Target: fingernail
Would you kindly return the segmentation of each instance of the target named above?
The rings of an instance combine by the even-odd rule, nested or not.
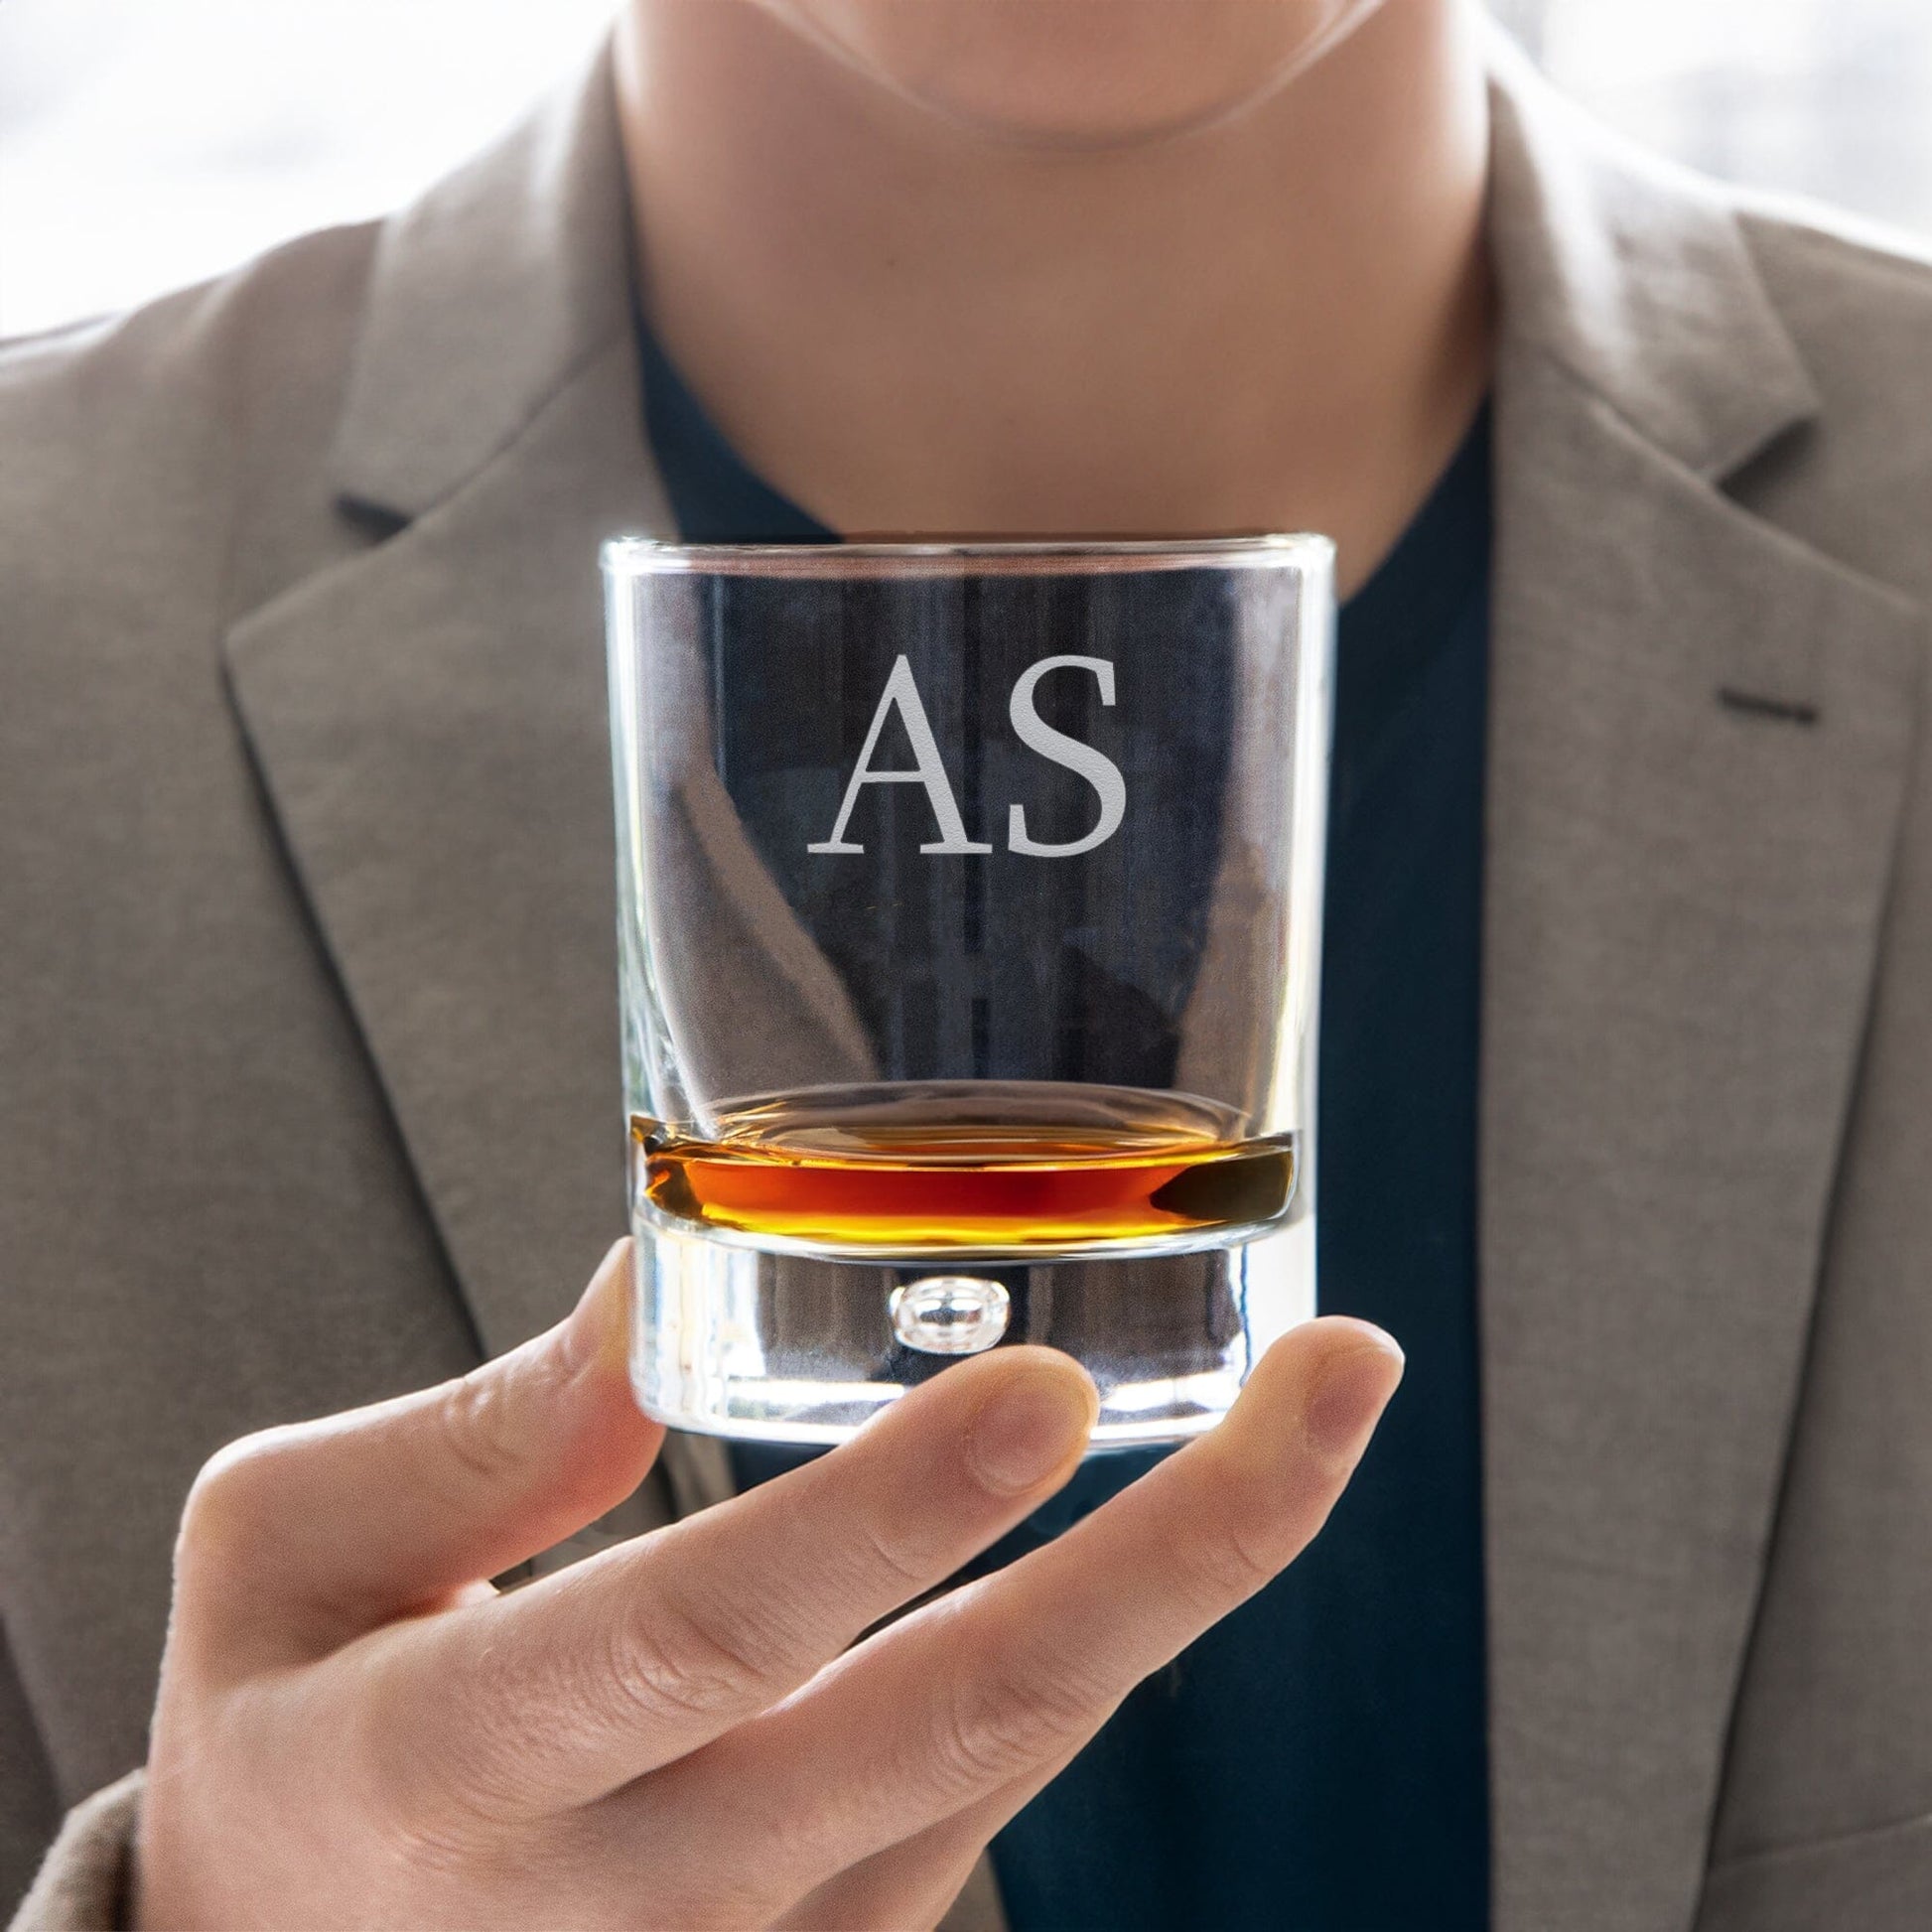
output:
[[[1309,1445],[1315,1455],[1330,1467],[1351,1467],[1358,1460],[1381,1414],[1401,1378],[1405,1357],[1393,1339],[1379,1330],[1369,1329],[1370,1340],[1337,1352],[1322,1367],[1308,1402],[1304,1422]]]
[[[617,1240],[604,1258],[563,1326],[562,1345],[565,1360],[572,1374],[590,1366],[623,1367],[628,1355],[628,1238]]]
[[[999,1494],[1016,1494],[1038,1485],[1069,1461],[1084,1444],[1098,1407],[1092,1383],[1072,1369],[1043,1364],[1030,1367],[984,1404],[967,1428],[966,1457],[984,1486]]]

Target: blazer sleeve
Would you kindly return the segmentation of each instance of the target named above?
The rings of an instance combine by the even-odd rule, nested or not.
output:
[[[0,1912],[10,1913],[16,1908],[60,1824],[62,1807],[55,1774],[32,1707],[3,1629],[0,1625]]]
[[[129,1923],[131,1857],[145,1773],[138,1769],[86,1800],[69,1812],[11,1924],[9,1932],[120,1932]]]

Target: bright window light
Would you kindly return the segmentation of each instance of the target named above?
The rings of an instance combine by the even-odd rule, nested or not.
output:
[[[586,57],[618,0],[8,0],[0,9],[0,334],[24,333],[122,307],[223,269],[303,229],[376,213],[407,199],[505,125],[532,97]],[[1493,0],[1562,85],[1640,138],[1718,174],[1831,200],[1884,220],[1932,229],[1932,6],[1925,0]]]
[[[587,56],[614,10],[614,0],[9,0],[0,10],[0,334],[19,334],[129,306],[165,289],[211,275],[305,228],[366,217],[405,201],[507,124],[535,95]]]

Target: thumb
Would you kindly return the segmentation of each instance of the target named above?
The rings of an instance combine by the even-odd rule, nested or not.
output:
[[[630,1243],[621,1240],[609,1252],[573,1312],[557,1326],[460,1378],[377,1405],[244,1439],[218,1453],[199,1477],[185,1512],[177,1564],[178,1625],[205,1637],[232,1671],[240,1647],[254,1651],[246,1667],[262,1666],[264,1643],[279,1652],[278,1661],[323,1653],[401,1614],[426,1609],[553,1545],[624,1499],[648,1471],[664,1433],[635,1407],[626,1372]]]

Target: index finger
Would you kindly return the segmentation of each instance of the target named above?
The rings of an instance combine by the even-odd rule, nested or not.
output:
[[[877,1621],[935,1585],[1030,1512],[1073,1471],[1098,1407],[1093,1383],[1071,1359],[1047,1349],[1011,1347],[954,1367],[895,1403],[840,1449],[735,1499],[506,1596],[394,1632],[381,1694],[418,1778],[453,1782],[511,1816],[585,1803],[703,1744],[790,1693]]]

